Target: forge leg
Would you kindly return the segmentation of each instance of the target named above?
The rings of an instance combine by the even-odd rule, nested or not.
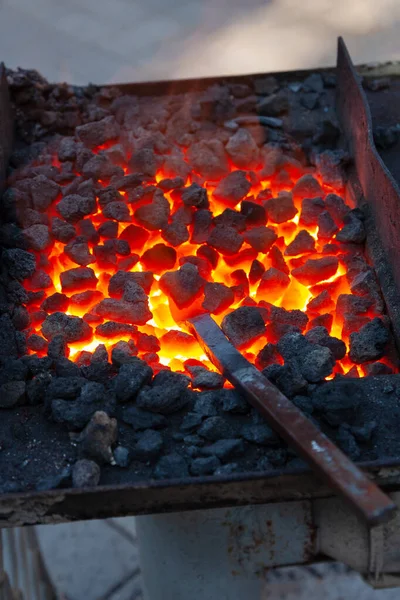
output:
[[[300,564],[310,560],[313,556],[315,535],[312,523],[310,503],[305,501],[276,504],[194,511],[190,512],[142,516],[136,519],[146,600],[242,600],[246,598],[257,600],[261,599],[266,569],[276,566]]]

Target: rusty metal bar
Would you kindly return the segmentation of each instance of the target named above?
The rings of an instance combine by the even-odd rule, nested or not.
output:
[[[188,326],[212,362],[234,386],[244,394],[248,400],[266,419],[271,426],[315,471],[322,478],[347,501],[370,526],[385,522],[392,518],[396,510],[396,505],[349,459],[285,396],[253,365],[243,357],[229,341],[210,315],[204,314],[189,321]]]

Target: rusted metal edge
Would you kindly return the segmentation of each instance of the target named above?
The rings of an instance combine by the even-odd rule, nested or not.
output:
[[[11,106],[7,81],[6,77],[4,64],[0,62],[0,198],[5,188],[6,173],[13,144],[13,122]]]
[[[337,73],[337,111],[348,146],[355,165],[356,175],[361,187],[362,197],[357,198],[366,213],[367,241],[367,250],[371,257],[379,280],[389,316],[391,320],[398,348],[400,348],[400,262],[399,258],[400,246],[399,220],[400,216],[400,189],[378,153],[373,139],[372,120],[368,101],[343,39],[339,37],[338,42]]]
[[[371,526],[390,520],[396,511],[396,506],[389,497],[385,494],[323,433],[273,384],[231,344],[217,324],[209,314],[203,314],[188,321],[189,328],[211,361],[218,369],[247,399],[266,420],[271,426],[309,465],[334,490],[342,496],[363,519]]]

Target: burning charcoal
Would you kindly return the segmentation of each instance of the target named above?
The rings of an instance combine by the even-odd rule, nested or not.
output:
[[[72,137],[62,137],[58,149],[58,157],[61,162],[68,161],[75,161],[77,152],[77,145],[75,141]]]
[[[141,173],[148,176],[153,177],[155,176],[159,165],[159,162],[156,157],[153,150],[149,148],[143,148],[135,152],[134,152],[129,162],[130,169],[134,172]]]
[[[302,206],[299,223],[300,225],[308,227],[317,225],[319,217],[325,210],[325,204],[321,197],[316,197],[314,198],[304,198],[302,201]]]
[[[338,298],[336,308],[339,315],[343,315],[349,313],[355,315],[361,315],[367,313],[371,307],[373,302],[371,298],[365,297],[356,296],[349,294],[341,294]]]
[[[142,409],[161,414],[170,414],[179,411],[189,402],[190,398],[187,388],[191,380],[184,375],[169,371],[161,371],[154,378],[152,387],[144,387],[139,393],[137,400],[137,406]]]
[[[135,326],[122,323],[112,322],[114,321],[108,321],[97,326],[95,332],[97,337],[101,337],[107,339],[121,336],[122,335],[133,335],[138,330]]]
[[[56,360],[62,357],[67,357],[69,352],[68,348],[67,343],[63,335],[57,335],[51,339],[48,345],[48,349],[47,353],[50,358]]]
[[[91,328],[84,320],[79,317],[71,316],[60,312],[56,312],[46,317],[43,323],[41,330],[44,337],[49,341],[59,335],[63,336],[67,342],[84,341],[90,339],[92,332]]]
[[[87,215],[89,215],[96,212],[96,203],[94,198],[84,197],[74,194],[73,195],[65,196],[57,205],[57,209],[61,216],[68,222],[75,223]]]
[[[243,243],[243,238],[236,230],[231,227],[222,225],[217,225],[211,232],[207,240],[208,244],[219,252],[224,255],[234,255],[239,251]]]
[[[72,484],[74,488],[79,488],[96,487],[100,481],[100,477],[101,473],[100,468],[94,461],[86,459],[81,459],[76,462],[73,468],[72,473]]]
[[[266,212],[264,207],[257,204],[253,202],[244,200],[241,204],[241,213],[245,216],[246,220],[246,227],[262,226],[266,224],[267,220]]]
[[[234,210],[227,208],[218,216],[214,217],[213,221],[215,225],[226,226],[233,228],[240,233],[246,229],[246,220],[245,216]]]
[[[30,278],[29,282],[31,289],[35,291],[38,290],[48,289],[48,288],[52,287],[52,281],[50,277],[47,273],[42,270],[36,270],[32,277]]]
[[[104,411],[96,411],[93,415],[90,421],[82,432],[78,438],[79,450],[85,456],[92,458],[101,463],[114,463],[112,450],[112,446],[116,443],[118,435],[117,420],[108,416]]]
[[[253,285],[260,280],[265,271],[265,267],[264,266],[261,262],[257,260],[253,260],[249,273],[249,282]]]
[[[171,217],[172,219],[172,223],[178,223],[182,224],[186,226],[190,225],[193,221],[194,214],[194,210],[192,207],[188,206],[181,205],[174,211]]]
[[[256,339],[265,333],[265,325],[259,309],[255,307],[243,306],[225,316],[221,324],[221,328],[232,343],[238,348],[242,348],[248,346]]]
[[[62,220],[57,217],[54,217],[51,222],[51,234],[54,239],[63,243],[67,243],[69,241],[74,237],[75,237],[76,233],[75,229],[73,225]]]
[[[115,221],[104,221],[98,228],[97,232],[99,237],[110,239],[116,238],[118,235],[118,223]]]
[[[67,256],[74,262],[82,266],[86,266],[92,263],[96,260],[94,256],[90,253],[88,243],[85,241],[79,241],[83,238],[77,238],[70,242],[64,247],[64,251]]]
[[[159,187],[165,191],[169,191],[184,186],[187,178],[191,171],[190,167],[183,159],[178,156],[171,156],[166,157],[163,167],[163,173],[169,177],[158,183]]]
[[[108,186],[108,187],[97,190],[96,195],[97,195],[99,204],[102,209],[106,207],[109,204],[113,202],[118,202],[123,201],[123,197],[113,186]]]
[[[264,347],[258,354],[256,360],[256,365],[260,370],[264,369],[272,364],[279,363],[279,355],[277,351],[276,345],[271,343],[267,343]]]
[[[119,134],[119,127],[113,115],[106,118],[76,127],[75,133],[78,139],[88,148],[95,148],[102,145],[106,142],[116,139]]]
[[[347,160],[348,156],[342,151],[338,150],[334,151],[330,150],[325,151],[317,154],[315,158],[315,164],[325,184],[329,185],[334,188],[339,189],[343,186],[343,178],[341,164]]]
[[[286,263],[282,253],[278,247],[274,245],[268,252],[268,257],[271,263],[271,267],[280,271],[289,276],[289,269]]]
[[[363,297],[364,296],[370,296],[374,300],[375,306],[378,311],[383,311],[383,301],[380,287],[375,274],[372,268],[368,268],[368,269],[359,273],[353,278],[348,277],[352,294]]]
[[[104,363],[108,362],[108,353],[105,345],[103,344],[99,344],[94,351],[92,355],[91,362],[106,362]]]
[[[330,333],[332,327],[333,321],[333,315],[331,314],[326,313],[313,318],[309,322],[309,328],[311,329],[315,327],[321,326],[325,327]]]
[[[366,234],[364,225],[362,221],[358,218],[357,213],[351,211],[344,217],[344,225],[343,227],[336,236],[336,240],[346,243],[353,243],[360,244],[365,241]]]
[[[319,215],[318,220],[318,237],[322,239],[330,239],[338,232],[338,228],[333,219],[328,211],[324,211]]]
[[[294,206],[292,197],[291,193],[287,192],[280,192],[277,198],[268,199],[264,205],[268,214],[268,218],[274,223],[283,223],[292,219],[298,212],[297,208]]]
[[[207,260],[214,270],[217,267],[219,259],[219,255],[218,252],[209,246],[205,245],[203,246],[202,246],[196,250],[196,255]]]
[[[213,139],[211,140],[202,140],[191,145],[187,153],[187,159],[189,163],[196,172],[207,179],[216,180],[221,178],[228,174],[229,170],[229,167],[223,144],[218,139]]]
[[[122,201],[114,201],[116,202],[111,202],[106,205],[102,210],[103,216],[108,219],[112,219],[119,222],[129,222],[131,217],[128,206]]]
[[[231,272],[230,276],[234,284],[235,284],[236,288],[240,287],[246,297],[249,295],[249,284],[246,272],[242,269],[238,269]],[[236,296],[237,291],[236,289],[233,290]]]
[[[76,228],[78,235],[82,237],[85,241],[90,242],[94,244],[98,243],[100,238],[99,234],[90,219],[83,219],[77,223]],[[115,237],[117,236],[112,236]]]
[[[350,210],[341,197],[335,194],[328,194],[325,199],[326,208],[329,212],[333,218],[336,224],[340,227],[343,223],[346,216]]]
[[[63,292],[77,292],[81,290],[96,289],[98,281],[93,270],[88,267],[79,267],[63,271],[60,276],[61,285]]]
[[[167,226],[170,213],[170,206],[168,200],[163,196],[154,196],[153,202],[140,207],[135,211],[134,216],[138,223],[150,231],[153,231],[163,229]]]
[[[60,187],[55,182],[43,175],[39,175],[33,179],[30,186],[30,191],[32,198],[33,208],[40,212],[45,212],[60,193]]]
[[[33,254],[17,248],[18,249],[5,249],[2,255],[4,264],[7,268],[8,272],[11,277],[20,281],[30,277],[34,274],[36,267],[36,260]]]
[[[275,117],[287,112],[289,108],[289,101],[287,93],[283,90],[275,94],[271,95],[261,100],[257,107],[257,111],[259,115]]]
[[[132,339],[128,342],[121,340],[116,343],[112,350],[111,355],[111,360],[113,365],[119,367],[130,362],[132,357],[137,356],[137,349]]]
[[[150,311],[146,302],[131,303],[113,298],[104,298],[95,308],[96,314],[106,319],[118,322],[139,325],[143,325],[152,318],[152,314]]]
[[[187,263],[190,263],[197,267],[199,273],[202,278],[208,279],[211,274],[211,266],[209,262],[205,259],[203,259],[197,256],[184,256],[179,259],[179,265],[183,265]]]
[[[328,256],[320,259],[308,259],[304,265],[293,269],[291,273],[298,281],[304,285],[313,285],[321,281],[327,280],[334,275],[337,271],[339,263],[337,257]]]
[[[110,185],[114,188],[119,191],[124,191],[128,192],[134,189],[142,184],[145,178],[141,175],[137,174],[128,174],[130,175],[118,176],[114,176],[110,181]]]
[[[109,282],[108,292],[110,297],[120,299],[123,295],[127,281],[133,281],[139,284],[147,294],[149,294],[153,281],[153,274],[150,272],[131,272],[119,271],[114,275],[112,276]]]
[[[140,260],[144,268],[155,273],[159,273],[168,270],[173,269],[176,263],[177,258],[177,254],[175,249],[160,242],[144,252]]]
[[[315,252],[315,241],[313,237],[305,230],[301,230],[294,239],[287,247],[285,251],[285,256],[295,256],[307,253]]]
[[[189,263],[185,263],[178,271],[168,272],[161,276],[159,283],[160,289],[171,298],[179,309],[186,307],[193,303],[195,299],[199,297],[203,289],[205,281],[200,276],[197,267]]]
[[[179,194],[179,196],[184,205],[200,209],[207,209],[209,205],[207,190],[196,183],[192,183],[189,187],[181,189],[183,190]],[[172,196],[174,197],[174,193]],[[179,192],[177,191],[176,194]]]
[[[143,289],[137,282],[128,280],[125,284],[124,291],[122,299],[127,302],[137,303],[138,302],[148,302],[148,297]]]
[[[278,300],[284,293],[290,283],[290,279],[287,274],[275,268],[271,267],[263,275],[257,290],[257,298],[261,300],[265,297],[271,302]]]
[[[190,466],[190,471],[192,475],[198,476],[212,474],[219,466],[220,468],[220,463],[219,459],[215,456],[208,457],[203,457],[195,458],[192,462]]]
[[[308,322],[308,318],[306,314],[300,310],[296,309],[292,310],[287,310],[281,307],[273,306],[271,308],[270,317],[269,317],[272,322],[293,325],[297,327],[303,332],[306,327]]]
[[[346,354],[346,347],[345,343],[341,340],[335,337],[330,336],[328,331],[325,327],[319,326],[321,327],[315,327],[311,329],[307,332],[305,336],[308,341],[315,344],[329,348],[334,356],[335,360],[341,360]]]
[[[112,270],[116,267],[117,263],[117,259],[115,249],[113,246],[107,246],[104,244],[100,245],[94,246],[93,251],[96,263],[101,268],[105,270]]]
[[[386,345],[389,340],[389,334],[383,322],[380,318],[375,318],[365,325],[358,331],[350,334],[350,349],[349,356],[351,360],[357,364],[378,359],[383,356]]]
[[[156,466],[154,474],[157,479],[180,479],[188,477],[189,475],[187,463],[183,457],[177,453],[172,453],[167,455],[162,456]]]
[[[201,244],[207,241],[210,234],[212,223],[213,216],[210,210],[202,209],[195,212],[193,220],[193,231],[190,239],[190,243],[195,244]]]
[[[88,309],[94,306],[94,305],[102,300],[104,296],[101,292],[94,290],[89,290],[72,295],[69,300],[71,308]]]
[[[140,352],[148,352],[157,353],[160,349],[160,343],[158,339],[155,335],[149,335],[145,333],[138,333],[137,337],[136,342],[137,347]]]
[[[207,282],[204,288],[205,298],[202,304],[203,308],[212,314],[220,314],[226,310],[234,301],[234,294],[231,289],[220,283],[215,283]]]
[[[258,147],[253,137],[247,129],[240,128],[230,137],[226,146],[226,150],[235,166],[241,168],[253,168],[259,161],[260,156]]]
[[[241,435],[248,442],[263,446],[275,446],[280,444],[280,440],[276,433],[266,424],[250,424],[248,425],[244,425],[241,431]]]
[[[134,447],[134,456],[140,460],[146,461],[151,460],[157,457],[161,452],[163,445],[163,439],[161,434],[157,431],[150,429],[148,429],[141,434],[137,442]]]
[[[162,233],[162,238],[173,247],[177,247],[189,240],[189,233],[187,227],[182,223],[178,221],[174,221],[165,228]]]
[[[224,462],[230,459],[230,458],[242,456],[245,452],[245,446],[242,439],[222,439],[217,441],[210,445],[201,448],[201,454],[205,456],[215,456]]]
[[[135,251],[142,251],[145,244],[148,239],[150,234],[144,229],[140,227],[131,224],[126,227],[122,232],[119,237],[119,239],[128,242],[131,250]],[[109,237],[115,237],[114,235]]]
[[[32,335],[28,337],[26,341],[27,345],[28,346],[26,347],[35,352],[46,352],[47,350],[48,344],[46,340],[42,337],[36,334],[32,334]]]
[[[359,331],[362,327],[370,322],[370,318],[365,316],[357,315],[350,313],[343,313],[343,320],[342,337],[348,337],[351,333]]]
[[[128,363],[122,365],[117,376],[114,378],[113,383],[114,390],[117,398],[117,401],[122,403],[134,400],[142,387],[150,382],[152,377],[152,369],[148,366],[146,362],[138,358],[132,357]],[[154,427],[153,423],[148,425],[148,427]],[[136,428],[135,424],[128,421],[130,423]],[[138,422],[140,417],[142,413],[139,413]]]
[[[231,207],[235,206],[247,195],[251,188],[251,183],[247,180],[245,171],[237,170],[228,175],[219,182],[213,193],[213,197],[218,201]]]
[[[300,199],[321,197],[323,191],[318,181],[310,174],[306,174],[301,177],[296,183],[292,191],[294,197]]]
[[[223,387],[225,380],[223,376],[216,372],[207,370],[206,368],[198,366],[200,367],[193,368],[192,374],[192,384],[194,388],[207,390],[218,389]]]
[[[331,311],[335,309],[335,304],[332,300],[328,291],[324,290],[317,296],[313,298],[308,302],[307,306],[307,310],[313,313],[317,312],[318,313],[322,311]]]
[[[383,375],[393,374],[393,369],[389,366],[381,362],[373,362],[375,363],[366,364],[365,367],[366,375],[370,376],[374,376]]]

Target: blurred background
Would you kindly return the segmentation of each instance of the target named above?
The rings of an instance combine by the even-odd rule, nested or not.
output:
[[[120,82],[287,70],[334,65],[337,35],[343,35],[356,64],[400,59],[399,33],[400,29],[400,0],[231,0],[0,0],[0,59],[10,67],[36,68],[51,81],[65,80],[75,84]]]

